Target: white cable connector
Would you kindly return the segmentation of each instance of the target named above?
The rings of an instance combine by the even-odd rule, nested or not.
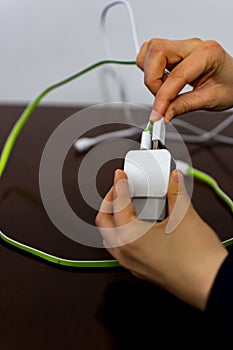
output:
[[[141,137],[140,149],[143,150],[147,150],[152,148],[152,142],[151,133],[148,131],[143,131]]]
[[[182,172],[183,175],[187,175],[188,168],[190,168],[190,165],[189,164],[185,162],[180,160],[177,160],[175,161],[176,165],[176,169]]]
[[[74,144],[74,148],[80,153],[86,152],[89,149],[96,144],[96,138],[86,137],[85,137],[78,139]]]
[[[142,150],[146,150],[153,149],[153,141],[160,141],[164,146],[165,142],[165,135],[166,129],[165,125],[164,118],[161,118],[161,119],[153,123],[152,130],[152,134],[150,130],[148,129],[144,129],[143,133],[142,131],[140,148]]]
[[[160,120],[153,122],[152,135],[152,141],[160,140],[164,145],[165,143],[165,132],[166,130],[165,125],[164,118],[161,118]]]
[[[100,143],[111,139],[118,138],[131,137],[139,133],[141,127],[138,127],[134,126],[136,127],[131,127],[126,129],[114,131],[101,134],[95,137],[82,137],[77,140],[74,144],[74,147],[77,152],[81,153],[85,152],[91,148],[92,147]]]
[[[167,213],[167,200],[166,196],[167,192],[170,174],[171,171],[174,167],[174,162],[170,153],[164,146],[166,129],[163,117],[160,120],[153,123],[152,126],[150,122],[142,133],[141,138],[140,150],[135,150],[129,151],[126,155],[124,165],[124,170],[127,174],[131,190],[131,195],[133,203],[135,207],[138,218],[140,219],[152,221],[160,221],[164,219]]]
[[[130,137],[135,135],[139,133],[141,127],[145,127],[143,124],[143,126],[133,127],[125,129],[101,134],[95,137],[81,137],[74,143],[74,147],[77,152],[81,153],[85,152],[91,148],[99,143],[113,138],[117,138]],[[152,134],[148,131],[143,131],[141,136],[141,140],[140,149],[152,149],[152,141],[160,140],[164,145],[165,141],[165,127],[164,118],[160,119],[160,120],[153,123],[153,127]]]

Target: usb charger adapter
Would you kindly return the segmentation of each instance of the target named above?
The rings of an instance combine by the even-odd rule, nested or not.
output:
[[[139,219],[154,221],[161,221],[167,216],[167,191],[171,172],[175,167],[175,163],[169,151],[165,146],[165,124],[163,119],[153,123],[152,130],[144,130],[142,133],[140,149],[138,150],[131,150],[126,154],[124,164],[124,170],[126,173],[128,178],[131,197]]]

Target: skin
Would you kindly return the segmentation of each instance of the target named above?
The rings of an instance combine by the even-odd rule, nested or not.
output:
[[[104,199],[96,219],[96,224],[103,238],[104,245],[111,255],[124,267],[137,276],[157,284],[175,295],[182,300],[196,307],[201,310],[205,309],[214,279],[222,263],[228,254],[213,229],[204,222],[194,208],[187,193],[181,173],[176,170],[171,175],[167,196],[169,210],[168,217],[162,222],[153,224],[137,219],[135,209],[130,198],[126,174],[121,169],[115,172],[114,184]],[[153,122],[164,116],[167,123],[180,114],[199,109],[218,111],[233,108],[233,58],[216,42],[212,40],[203,41],[196,38],[185,40],[168,40],[155,38],[143,44],[137,56],[137,65],[144,73],[145,84],[156,97],[150,119]],[[171,232],[167,233],[168,224],[177,214],[181,219]],[[191,91],[179,94],[187,84],[193,87]],[[165,67],[171,72],[168,76],[164,74]]]
[[[217,235],[201,218],[193,207],[185,187],[182,174],[176,170],[172,172],[168,190],[168,201],[169,215],[163,222],[151,224],[137,219],[135,209],[131,201],[128,186],[126,173],[118,169],[115,173],[113,186],[107,194],[96,218],[96,224],[103,238],[103,244],[110,254],[124,267],[137,276],[160,286],[172,293],[182,300],[204,311],[213,281],[220,266],[228,253],[221,243]],[[167,224],[174,209],[177,200],[178,212],[183,215],[183,219],[177,227],[170,233],[166,233]],[[145,233],[139,235],[139,231]]]
[[[151,121],[157,120],[163,115],[168,123],[174,117],[187,112],[199,109],[216,111],[223,110],[233,107],[233,59],[218,42],[211,40],[202,41],[201,39],[195,38],[184,40],[170,40],[154,38],[143,44],[136,58],[137,65],[144,73],[144,78],[145,84],[155,97],[153,107],[153,111],[151,115]],[[179,94],[186,84],[192,85],[192,90],[185,93]],[[163,74],[166,67],[171,73],[167,76]]]

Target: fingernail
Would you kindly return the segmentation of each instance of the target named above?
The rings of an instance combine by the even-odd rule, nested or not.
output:
[[[149,118],[150,121],[153,122],[160,120],[163,116],[161,114],[154,110],[152,110]]]
[[[180,171],[176,170],[178,171],[174,171],[172,175],[173,180],[177,182],[179,182],[183,181],[183,175]]]
[[[114,175],[114,181],[117,181],[118,177],[118,175],[120,171],[119,169],[116,169]]]

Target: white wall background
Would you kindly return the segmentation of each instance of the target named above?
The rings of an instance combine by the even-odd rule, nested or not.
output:
[[[101,59],[106,58],[99,30],[99,20],[102,9],[110,0],[0,0],[0,103],[27,103],[46,87]],[[137,29],[139,44],[153,37],[180,39],[192,37],[199,37],[203,39],[214,39],[220,42],[230,54],[233,54],[233,0],[129,0],[134,14]],[[104,102],[103,90],[101,86],[101,69],[97,69],[75,81],[49,94],[45,99],[44,103],[70,105],[99,103]],[[115,58],[124,59],[136,59],[127,15],[123,6],[117,6],[110,10],[107,17],[108,36],[111,41]],[[118,71],[123,75],[130,103],[148,104],[153,102],[153,97],[143,84],[143,74],[136,66],[131,67],[117,67]],[[119,100],[119,95],[114,81],[108,80],[110,99],[115,101]]]

